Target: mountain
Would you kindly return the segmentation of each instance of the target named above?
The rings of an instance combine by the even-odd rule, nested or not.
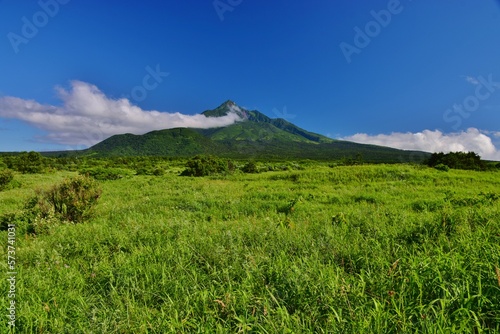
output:
[[[220,117],[228,115],[230,113],[235,113],[244,120],[226,127],[213,129],[208,129],[202,133],[209,136],[214,140],[240,140],[263,141],[275,140],[299,142],[318,143],[330,143],[334,141],[327,137],[304,130],[289,122],[282,118],[272,119],[256,110],[249,111],[238,106],[232,101],[228,100],[216,109],[204,111],[202,114],[208,117]]]
[[[274,119],[270,118],[256,110],[249,111],[238,106],[232,101],[226,101],[214,110],[208,110],[201,113],[208,117],[222,117],[234,112],[243,120],[226,127],[202,130],[201,133],[215,141],[238,140],[257,141],[261,142],[272,141],[285,141],[315,143],[332,143],[332,139],[305,130],[281,118]]]
[[[125,134],[115,135],[79,153],[86,155],[101,156],[161,156],[184,157],[200,154],[211,154],[223,157],[242,158],[278,158],[336,159],[362,157],[364,161],[375,162],[397,162],[420,161],[428,157],[429,153],[400,150],[381,146],[360,144],[332,139],[303,129],[281,118],[273,119],[256,110],[248,110],[239,106],[232,101],[228,100],[213,110],[207,110],[201,113],[207,117],[222,117],[232,113],[237,114],[241,120],[229,126],[205,129],[191,128],[178,128],[154,131],[141,135]]]

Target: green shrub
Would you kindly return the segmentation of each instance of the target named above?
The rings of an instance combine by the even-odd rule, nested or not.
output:
[[[14,213],[5,213],[1,215],[0,216],[0,230],[2,231],[6,231],[8,228],[10,223],[11,224],[15,224],[16,222],[16,214]]]
[[[479,155],[473,152],[452,152],[445,154],[441,152],[439,153],[433,153],[424,163],[431,167],[436,167],[442,164],[450,168],[456,169],[475,170],[486,170],[487,166],[486,162],[482,160]]]
[[[28,225],[27,232],[39,235],[46,234],[51,234],[53,230],[61,224],[65,222],[56,214],[53,208],[47,207],[45,212],[41,209],[37,208],[32,211],[27,211],[26,215],[23,218],[27,221]]]
[[[186,165],[186,169],[181,173],[181,176],[206,176],[220,174],[226,174],[229,170],[229,163],[228,161],[210,156],[196,156],[188,161]]]
[[[101,194],[101,190],[96,180],[88,176],[79,175],[65,180],[60,184],[54,186],[49,190],[39,190],[33,198],[29,199],[25,206],[26,214],[33,231],[38,234],[43,232],[57,224],[63,222],[81,223],[90,218],[92,215],[94,207]]]
[[[117,180],[126,177],[132,176],[133,171],[126,169],[118,168],[114,168],[96,167],[98,168],[83,169],[80,173],[84,175],[92,176],[95,180]]]
[[[4,213],[0,215],[0,230],[3,231],[7,231],[10,226],[14,225],[16,230],[16,233],[21,234],[25,233],[27,229],[27,223],[25,219],[23,219],[23,215],[22,212],[7,212],[9,213]]]
[[[445,171],[445,172],[449,171],[450,168],[446,165],[441,163],[439,164],[437,164],[434,168],[441,171]]]
[[[241,170],[245,173],[258,173],[259,171],[258,167],[256,163],[252,161],[249,161],[243,166]]]
[[[0,171],[0,191],[6,188],[13,179],[14,178],[14,174],[9,169],[5,169]]]
[[[140,165],[142,166],[137,166],[135,169],[135,175],[144,175],[157,176],[161,176],[165,174],[165,169],[159,166],[155,167],[151,166]]]
[[[141,167],[136,167],[135,171],[136,175],[150,175],[152,174],[151,167],[139,166]]]
[[[155,168],[152,172],[152,175],[157,176],[161,176],[165,174],[165,170],[163,168],[159,167]]]
[[[45,158],[41,154],[37,152],[32,151],[30,152],[22,152],[17,156],[13,158],[13,168],[18,171],[24,174],[31,174],[42,173],[44,169],[44,164]]]

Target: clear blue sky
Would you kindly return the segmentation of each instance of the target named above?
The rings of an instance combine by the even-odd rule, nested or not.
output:
[[[0,151],[81,148],[105,137],[114,131],[143,132],[149,129],[144,117],[126,113],[116,101],[127,97],[126,107],[143,114],[152,111],[190,115],[214,108],[229,98],[246,109],[256,109],[272,117],[283,117],[305,129],[333,137],[405,148],[418,148],[428,151],[472,148],[491,158],[500,158],[500,2],[493,0],[432,1],[428,0],[353,1],[349,0],[321,1],[202,0],[180,1],[108,1],[48,0],[34,1],[0,0]],[[88,140],[78,140],[93,122],[98,127],[106,123],[106,130]],[[93,121],[91,112],[81,105],[94,106],[96,95],[100,101]],[[193,124],[188,116],[176,115],[180,119],[187,119],[186,124]],[[86,117],[78,130],[77,117]],[[157,71],[156,80],[149,73]]]

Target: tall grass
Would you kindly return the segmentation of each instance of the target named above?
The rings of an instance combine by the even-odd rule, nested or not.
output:
[[[101,183],[103,190],[94,219],[84,224],[59,226],[51,235],[18,236],[17,333],[163,333],[202,332],[228,333],[243,332],[283,333],[316,332],[321,333],[500,332],[500,290],[498,268],[500,264],[500,173],[450,170],[446,173],[416,166],[396,165],[359,166],[330,168],[312,164],[301,170],[200,178],[180,177],[167,171],[163,177],[137,176]],[[16,175],[23,187],[0,192],[0,209],[16,210],[37,184],[31,175]],[[63,175],[55,174],[40,179],[40,186],[62,179]],[[3,279],[0,288],[7,292],[7,282]],[[6,232],[1,232],[3,240],[7,240]],[[3,317],[0,326],[7,326]],[[7,272],[5,260],[1,267]]]

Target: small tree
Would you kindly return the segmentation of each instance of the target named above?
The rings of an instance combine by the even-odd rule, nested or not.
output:
[[[5,169],[0,171],[0,191],[6,188],[7,186],[12,180],[14,176],[14,174],[9,169]]]
[[[258,173],[258,168],[257,164],[253,161],[249,161],[242,167],[242,171],[245,173]]]
[[[437,164],[434,168],[441,171],[445,171],[445,172],[449,171],[449,167],[447,165],[440,163],[441,164]]]
[[[207,176],[211,175],[227,173],[228,171],[228,161],[227,161],[210,156],[196,156],[188,161],[186,165],[186,169],[181,173],[181,176]]]
[[[37,152],[32,151],[30,152],[23,152],[15,158],[14,168],[18,171],[24,174],[34,174],[43,172],[44,163],[44,159],[41,154]]]
[[[441,152],[439,153],[433,153],[425,163],[431,167],[435,167],[438,165],[442,164],[454,169],[477,170],[485,170],[487,167],[486,163],[482,160],[479,155],[473,152],[452,152],[445,154]]]

